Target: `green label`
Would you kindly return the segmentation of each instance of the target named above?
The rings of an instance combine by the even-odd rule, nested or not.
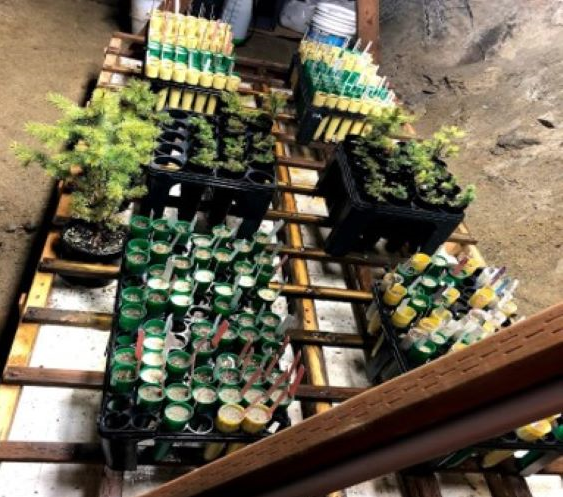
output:
[[[162,47],[160,43],[156,41],[149,41],[148,46],[148,50],[149,56],[153,57],[160,58],[162,49]]]
[[[166,43],[162,45],[162,59],[169,60],[173,61],[175,56],[175,49],[174,45]]]
[[[188,50],[184,47],[180,46],[176,46],[175,51],[175,58],[176,62],[187,63],[188,54]]]

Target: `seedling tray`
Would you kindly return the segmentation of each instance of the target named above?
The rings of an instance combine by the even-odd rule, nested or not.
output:
[[[355,120],[365,120],[366,116],[360,113],[355,113],[339,110],[335,108],[319,107],[313,105],[313,99],[314,93],[311,88],[307,85],[305,76],[299,56],[295,55],[292,63],[297,76],[296,86],[294,94],[296,111],[298,116],[299,128],[296,134],[296,142],[302,145],[306,145],[313,141],[315,133],[324,117],[338,117]]]
[[[173,109],[172,113],[177,116],[184,115],[186,117],[174,120],[179,125],[185,124],[184,141],[180,143],[162,141],[156,151],[153,162],[148,166],[148,193],[142,204],[142,212],[146,214],[152,209],[156,217],[160,217],[166,206],[171,206],[174,202],[170,195],[170,189],[177,184],[181,185],[181,196],[179,206],[179,214],[181,219],[191,219],[197,210],[205,209],[204,198],[212,198],[211,207],[209,211],[209,221],[211,225],[221,224],[227,214],[238,216],[243,219],[239,232],[239,237],[248,238],[257,230],[265,215],[277,186],[275,171],[275,162],[265,169],[256,169],[251,163],[243,175],[235,175],[227,171],[219,169],[192,168],[188,162],[192,151],[193,141],[188,129],[187,120],[193,114]],[[220,117],[196,115],[204,117],[214,125],[218,144],[218,152],[222,154],[220,138],[223,129]],[[170,171],[160,168],[157,162],[169,159],[181,167],[179,171]],[[175,156],[159,154],[159,149],[166,144],[177,149]],[[247,129],[245,155],[249,155],[251,134]]]
[[[121,291],[124,287],[125,269],[123,256],[120,276],[118,282],[110,336],[106,352],[106,366],[104,376],[101,410],[98,419],[98,430],[102,440],[102,447],[108,467],[115,470],[132,470],[136,469],[141,441],[146,445],[146,441],[151,440],[155,443],[164,442],[177,444],[194,449],[194,463],[200,463],[203,445],[210,442],[229,443],[252,443],[290,425],[290,421],[287,413],[276,412],[267,426],[260,434],[249,434],[238,432],[227,434],[217,431],[213,426],[214,419],[208,415],[195,414],[183,431],[172,432],[164,430],[160,427],[165,403],[156,412],[139,409],[135,403],[138,385],[128,394],[113,393],[110,386],[111,362],[113,353],[119,345],[116,340],[119,332],[118,321]],[[129,403],[128,407],[122,410],[109,409],[110,400],[122,400]],[[192,321],[187,315],[183,322],[187,327]],[[267,430],[274,425],[278,428],[271,432]],[[200,429],[205,426],[205,431]]]
[[[223,90],[218,90],[213,88],[209,88],[197,85],[191,85],[187,83],[180,83],[170,80],[164,80],[157,78],[149,78],[143,75],[143,78],[150,83],[152,91],[156,92],[159,90],[166,88],[176,88],[181,90],[192,91],[199,93],[204,93],[210,95],[220,96]]]
[[[367,372],[369,380],[375,384],[380,384],[417,367],[410,362],[406,354],[400,347],[399,330],[392,325],[390,318],[391,311],[383,305],[382,292],[378,286],[374,286],[373,292],[374,298],[381,320],[381,341],[375,356],[370,359],[367,364]],[[515,433],[511,432],[475,445],[476,449],[510,450],[510,451],[523,450],[552,451],[563,453],[563,443],[555,438],[551,433],[542,439],[534,442],[527,442],[518,438]],[[433,461],[428,465],[438,467],[451,456],[447,456]]]
[[[414,204],[403,206],[371,202],[360,192],[363,187],[353,175],[347,156],[342,145],[337,145],[333,158],[321,174],[317,187],[322,195],[326,198],[332,229],[325,242],[325,250],[332,255],[337,256],[343,255],[353,250],[363,251],[368,250],[381,238],[385,238],[397,248],[407,242],[413,251],[419,250],[426,253],[434,253],[441,244],[444,243],[464,218],[464,213],[455,214],[443,211],[433,211],[422,209]]]

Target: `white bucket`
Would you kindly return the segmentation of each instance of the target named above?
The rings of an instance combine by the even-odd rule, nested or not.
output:
[[[149,20],[152,9],[157,7],[161,2],[158,0],[131,0],[131,7],[130,12],[132,28],[132,33],[137,33],[143,29],[147,21]]]

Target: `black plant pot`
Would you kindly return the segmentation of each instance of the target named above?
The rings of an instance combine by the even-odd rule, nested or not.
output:
[[[99,228],[94,224],[79,220],[72,220],[65,225],[61,232],[59,251],[62,258],[70,260],[91,263],[114,264],[118,263],[128,233],[124,228],[113,231]],[[100,287],[111,283],[112,279],[102,278],[89,278],[66,275],[62,277],[71,284],[89,287]]]
[[[431,203],[425,200],[425,198],[418,193],[417,193],[413,199],[413,203],[418,207],[422,209],[434,212],[438,212],[441,210],[441,206],[434,204]]]
[[[258,116],[255,120],[248,122],[248,126],[252,131],[265,133],[270,135],[273,124],[273,119],[267,114],[263,113]]]

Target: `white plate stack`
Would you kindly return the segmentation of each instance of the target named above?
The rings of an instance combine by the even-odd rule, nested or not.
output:
[[[339,2],[335,1],[333,2],[322,1],[317,4],[316,8],[311,20],[311,28],[323,31],[337,36],[348,37],[353,37],[356,33],[356,1],[345,1]]]

